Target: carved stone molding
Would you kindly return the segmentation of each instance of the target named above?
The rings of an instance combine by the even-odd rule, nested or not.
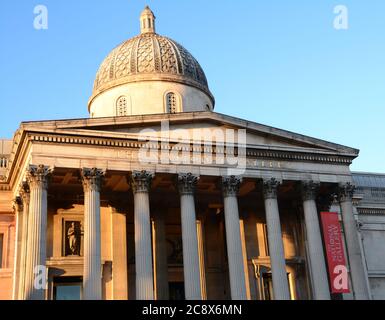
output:
[[[311,180],[309,181],[302,181],[301,184],[301,193],[303,201],[310,200],[315,200],[317,196],[318,191],[320,186],[320,183],[317,183]]]
[[[21,197],[19,196],[17,196],[12,202],[12,207],[15,214],[18,212],[22,212],[23,210],[23,202]]]
[[[19,192],[19,194],[22,200],[24,205],[27,203],[29,203],[30,197],[30,189],[29,185],[27,181],[23,181],[20,185]]]
[[[154,176],[154,174],[144,170],[142,171],[133,171],[131,177],[131,185],[134,193],[137,193],[142,192],[147,193],[150,191],[151,185],[152,180]]]
[[[99,192],[100,192],[101,187],[103,178],[105,174],[104,170],[96,168],[83,168],[81,172],[81,176],[83,187],[85,192],[93,190]]]
[[[29,188],[41,188],[47,190],[48,186],[49,179],[52,173],[52,171],[48,166],[40,165],[36,166],[31,164],[27,170],[26,180],[29,185]]]
[[[242,178],[240,177],[232,176],[228,176],[226,177],[222,177],[222,183],[223,193],[225,197],[237,196],[239,191],[240,185],[242,181]]]
[[[384,216],[385,214],[385,208],[357,208],[358,213],[361,215],[377,215]]]
[[[339,185],[339,201],[341,202],[352,201],[356,187],[349,182],[348,183]]]
[[[199,177],[192,174],[192,173],[189,173],[185,174],[180,174],[178,177],[178,188],[179,192],[181,195],[186,194],[193,194],[195,191],[197,183],[199,179]]]
[[[364,225],[364,223],[362,221],[358,220],[356,220],[356,226],[358,231],[361,232]]]
[[[273,199],[277,198],[277,192],[278,188],[281,183],[277,180],[275,178],[271,178],[271,179],[263,181],[263,190],[264,198],[267,199]]]

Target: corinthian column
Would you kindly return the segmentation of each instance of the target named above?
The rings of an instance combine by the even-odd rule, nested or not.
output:
[[[28,235],[26,269],[25,290],[25,300],[43,300],[45,297],[46,279],[45,275],[46,253],[47,204],[47,199],[48,177],[51,171],[49,168],[43,165],[35,166],[31,165],[27,172],[27,182],[29,183],[30,193],[30,202],[28,222]]]
[[[27,182],[23,182],[20,189],[20,196],[22,200],[23,204],[23,209],[22,230],[21,241],[20,260],[19,283],[18,295],[17,299],[21,300],[25,300],[25,289],[26,267],[26,258],[28,254],[27,252],[28,234],[28,221],[29,215],[30,195],[30,191],[29,186]]]
[[[288,284],[284,251],[281,228],[278,205],[277,194],[277,189],[280,183],[276,179],[272,178],[272,179],[263,181],[263,190],[265,202],[266,218],[268,238],[268,242],[271,264],[274,298],[276,300],[290,300],[290,294]]]
[[[84,259],[83,282],[83,300],[102,300],[102,281],[101,248],[100,206],[100,194],[101,184],[104,173],[102,170],[94,168],[92,169],[84,168],[82,171],[82,180],[84,192]]]
[[[247,300],[246,290],[244,270],[242,246],[241,240],[239,215],[237,194],[238,194],[241,179],[234,176],[223,177],[222,183],[223,189],[224,203],[225,223],[228,259],[230,276],[231,299],[235,300]]]
[[[198,178],[190,173],[179,175],[178,180],[178,187],[180,195],[181,209],[182,238],[183,244],[183,265],[184,269],[185,291],[186,300],[202,300],[201,290],[200,269],[198,247],[196,217],[194,197],[194,193]]]
[[[302,182],[302,190],[303,206],[309,251],[311,272],[313,281],[313,289],[314,299],[319,300],[330,300],[330,294],[324,254],[317,209],[315,200],[319,184],[317,184],[312,181]]]
[[[355,299],[360,300],[368,300],[370,297],[367,287],[365,278],[366,276],[363,264],[360,247],[357,229],[357,225],[353,213],[353,208],[352,199],[355,191],[355,187],[349,183],[339,186],[339,198],[342,214],[343,223],[349,262],[350,266],[350,270],[353,286]]]
[[[21,250],[22,236],[22,232],[23,210],[23,203],[21,197],[17,196],[13,202],[13,209],[15,213],[16,219],[16,224],[15,247],[14,265],[13,274],[12,296],[12,300],[18,300],[18,295],[20,276],[20,268]]]
[[[153,300],[154,297],[152,254],[151,229],[149,197],[149,192],[153,176],[154,175],[145,171],[133,171],[131,179],[131,183],[134,196],[134,214],[135,236],[135,258],[136,280],[136,300]]]

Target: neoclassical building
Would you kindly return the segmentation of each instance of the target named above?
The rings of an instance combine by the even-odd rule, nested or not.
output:
[[[155,33],[155,15],[147,6],[140,16],[140,34],[116,47],[100,65],[88,107],[90,118],[33,122],[23,122],[11,140],[0,140],[0,299],[159,299],[246,299],[257,300],[280,299],[362,299],[385,298],[385,258],[381,242],[385,237],[385,177],[351,172],[349,167],[359,150],[214,112],[215,102],[203,70],[195,58],[176,41]],[[331,294],[319,212],[331,210],[339,212],[349,273],[350,294]],[[372,198],[373,184],[370,179],[378,179],[377,198]]]

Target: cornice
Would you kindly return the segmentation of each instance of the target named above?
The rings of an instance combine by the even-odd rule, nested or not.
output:
[[[104,135],[103,137],[97,137],[98,132],[94,132],[95,136],[91,135],[87,136],[85,131],[80,135],[73,135],[57,133],[39,132],[22,132],[15,140],[14,145],[6,173],[6,179],[4,182],[10,182],[9,178],[14,168],[14,162],[16,158],[20,162],[18,155],[22,153],[22,149],[27,147],[28,142],[36,142],[52,144],[62,144],[83,145],[99,147],[105,147],[138,149],[146,145],[147,148],[154,150],[170,150],[180,143],[180,150],[194,152],[210,152],[214,154],[225,154],[226,150],[223,146],[218,147],[214,145],[210,147],[204,145],[190,144],[181,144],[181,141],[165,141],[159,140],[159,142],[141,142],[137,140],[137,136],[133,135],[126,138],[108,137]],[[326,152],[324,154],[317,150],[318,153],[291,151],[273,150],[273,147],[263,150],[263,146],[248,146],[246,150],[246,156],[253,160],[258,159],[285,161],[296,161],[332,164],[350,165],[353,159],[352,157],[333,154]],[[238,151],[235,147],[235,155],[238,155]],[[26,136],[26,140],[21,138]]]
[[[126,139],[113,137],[105,137],[69,135],[40,133],[28,133],[28,141],[65,144],[73,144],[130,148],[136,149],[141,147],[146,144],[149,149],[170,150],[177,144],[181,145],[180,150],[199,152],[210,152],[222,154],[227,150],[222,146],[218,147],[214,145],[213,147],[208,147],[203,144],[200,146],[194,143],[186,143],[176,140],[163,141],[158,138],[158,143],[152,142],[138,141],[136,135]],[[264,151],[259,145],[252,147],[247,147],[246,156],[254,158],[260,158],[276,160],[285,160],[330,163],[343,164],[347,165],[351,164],[353,159],[351,157],[332,154],[327,153],[323,154],[321,153],[313,154],[309,152],[294,152],[278,150],[274,150],[270,147]],[[236,147],[235,154],[238,155]],[[168,147],[165,143],[169,144]]]
[[[372,208],[358,207],[357,210],[360,215],[378,215],[385,216],[385,208]]]
[[[26,130],[47,128],[52,130],[61,129],[85,129],[97,127],[103,127],[129,125],[135,125],[139,126],[144,125],[158,124],[162,121],[166,120],[173,124],[182,123],[188,123],[190,124],[205,121],[213,123],[218,123],[236,128],[245,129],[249,132],[264,136],[272,136],[287,142],[294,142],[301,145],[301,148],[312,148],[335,153],[340,153],[354,158],[358,156],[360,150],[349,147],[307,136],[246,120],[215,112],[204,112],[186,112],[174,114],[135,115],[124,117],[90,118],[60,120],[33,122],[26,122],[22,123],[22,128]]]
[[[214,146],[210,147],[203,146],[199,147],[197,144],[186,141],[185,144],[179,140],[164,140],[163,142],[160,138],[158,143],[152,142],[141,142],[137,140],[137,136],[133,135],[129,138],[103,137],[70,135],[39,133],[29,133],[28,138],[30,141],[67,144],[81,144],[101,146],[121,147],[130,148],[139,148],[145,144],[151,149],[161,149],[161,143],[164,150],[165,146],[164,143],[170,143],[169,150],[176,144],[183,144],[183,150],[188,151],[207,151],[217,153],[223,153],[226,151],[223,146],[219,147]],[[273,150],[273,146],[263,151],[263,146],[247,146],[246,156],[260,158],[301,161],[319,162],[332,163],[351,164],[352,158],[348,156],[344,156],[327,153],[320,153],[319,151],[315,154],[308,152]]]

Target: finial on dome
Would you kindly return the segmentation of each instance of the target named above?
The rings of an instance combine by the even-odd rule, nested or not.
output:
[[[144,10],[142,12],[140,17],[141,29],[141,33],[155,33],[155,20],[156,18],[154,14],[149,7],[150,6],[146,6]]]

